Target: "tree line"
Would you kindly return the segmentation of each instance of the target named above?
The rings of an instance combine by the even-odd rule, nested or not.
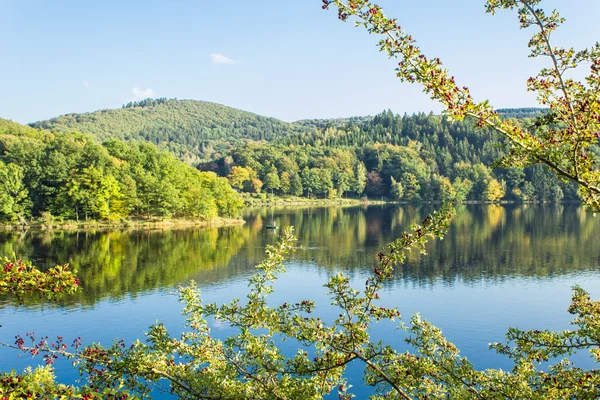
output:
[[[91,136],[78,133],[46,133],[5,121],[0,122],[0,220],[10,222],[20,221],[25,224],[30,217],[48,217],[72,220],[90,219],[117,220],[133,216],[154,217],[191,217],[207,219],[219,216],[234,216],[242,205],[239,195],[232,189],[227,180],[209,172],[201,172],[184,163],[171,154],[148,143],[126,142],[114,139],[99,143]]]
[[[256,193],[264,192],[282,195],[334,198],[348,196],[384,197],[407,202],[455,200],[495,201],[500,200],[525,201],[554,201],[578,198],[575,186],[555,180],[551,171],[546,167],[539,165],[526,168],[493,168],[494,162],[506,155],[503,140],[488,131],[478,133],[472,123],[465,121],[452,123],[446,118],[430,114],[396,115],[389,110],[370,118],[357,118],[345,120],[334,120],[326,126],[280,138],[270,143],[248,143],[230,150],[229,154],[214,161],[200,165],[200,169],[214,171],[228,178],[232,186],[241,192]],[[510,115],[532,114],[536,109],[516,109]],[[520,123],[525,126],[533,120],[522,119]]]

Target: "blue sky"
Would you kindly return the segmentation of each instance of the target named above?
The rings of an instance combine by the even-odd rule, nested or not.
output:
[[[350,24],[339,22],[333,10],[323,12],[320,0],[168,0],[55,0],[0,0],[0,117],[27,123],[67,113],[119,107],[126,102],[150,96],[211,101],[289,121],[307,118],[319,118],[374,114],[389,108],[398,113],[439,111],[439,107],[425,96],[417,86],[402,84],[395,78],[393,61],[377,51],[376,38]],[[489,99],[495,107],[535,106],[535,97],[525,91],[525,80],[543,64],[527,58],[528,32],[519,30],[515,15],[506,11],[493,17],[484,13],[484,0],[380,0],[387,16],[397,16],[401,25],[411,32],[428,55],[439,56],[461,84],[469,86],[477,99]],[[600,38],[600,0],[544,0],[542,6],[548,9],[557,8],[568,20],[555,37],[558,45],[588,47]]]

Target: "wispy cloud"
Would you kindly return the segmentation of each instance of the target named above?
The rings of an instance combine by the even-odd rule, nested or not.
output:
[[[234,64],[237,62],[236,61],[228,57],[221,54],[211,54],[210,57],[212,63],[215,64]]]
[[[90,85],[89,81],[85,80],[83,82],[83,86],[86,90],[87,89],[91,86]]]
[[[153,89],[149,88],[143,89],[137,87],[133,87],[131,91],[134,96],[138,98],[143,98],[156,97],[156,93]]]

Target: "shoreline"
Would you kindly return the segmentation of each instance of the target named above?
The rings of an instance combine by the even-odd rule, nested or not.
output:
[[[244,201],[246,208],[281,206],[356,206],[383,205],[411,205],[415,206],[437,204],[443,204],[443,201],[425,201],[425,200],[413,202],[397,200],[392,200],[383,198],[371,199],[363,198],[359,199],[353,198],[339,198],[335,199],[317,198],[310,198],[293,197],[287,198],[275,197],[270,199],[265,199],[245,198]],[[534,205],[563,204],[581,204],[580,200],[567,200],[555,202],[553,201],[528,201],[506,200],[493,201],[477,200],[465,200],[453,204],[458,205],[507,205],[511,204]]]
[[[6,224],[0,225],[0,231],[56,230],[61,231],[98,230],[128,230],[151,229],[165,229],[194,227],[205,228],[215,228],[233,226],[240,226],[245,224],[245,220],[241,219],[217,217],[207,220],[181,219],[148,220],[142,219],[137,219],[117,221],[69,221],[52,223],[51,225],[37,221],[29,225],[17,224]]]
[[[60,231],[117,230],[165,229],[184,228],[218,228],[244,225],[246,221],[242,218],[230,218],[218,217],[207,220],[183,219],[135,219],[116,221],[71,221],[55,222],[48,224],[41,221],[35,221],[28,225],[16,223],[12,224],[0,224],[0,231],[26,231],[33,230],[40,231],[53,230]],[[384,205],[410,205],[417,206],[421,205],[442,204],[434,201],[407,202],[387,200],[343,199],[318,199],[296,198],[275,198],[273,199],[245,199],[245,206],[242,210],[249,210],[258,208],[279,207],[346,207]],[[496,202],[468,200],[456,204],[467,205],[503,205],[520,204],[524,205],[575,204],[581,204],[581,202],[570,200],[558,202],[540,201],[525,202],[511,201],[500,201]]]
[[[394,204],[395,202],[387,200],[379,200],[347,198],[338,198],[334,199],[320,198],[313,198],[291,197],[287,198],[275,197],[274,198],[268,199],[244,198],[244,202],[247,208],[257,207],[262,206],[266,207],[273,206],[334,206],[363,205],[386,204]]]

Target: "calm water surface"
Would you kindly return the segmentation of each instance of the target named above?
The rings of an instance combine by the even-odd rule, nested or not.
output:
[[[344,270],[359,288],[374,264],[376,254],[382,247],[434,209],[430,207],[371,206],[350,208],[292,208],[247,210],[245,226],[218,229],[118,232],[54,232],[0,233],[0,256],[15,254],[44,268],[66,262],[79,270],[84,292],[55,305],[29,303],[19,306],[12,299],[0,297],[0,339],[11,343],[16,333],[34,332],[50,336],[82,337],[85,343],[98,341],[107,346],[115,337],[130,341],[141,336],[153,322],[160,321],[175,333],[184,328],[175,288],[193,279],[199,283],[206,301],[223,301],[246,295],[246,280],[263,256],[264,246],[276,242],[276,234],[263,228],[274,219],[280,227],[295,226],[302,250],[298,250],[287,264],[287,273],[278,280],[273,298],[277,303],[307,298],[315,299],[322,315],[337,316],[337,310],[331,308],[323,285],[331,274]],[[503,340],[507,327],[566,329],[571,318],[567,312],[572,286],[579,283],[596,298],[600,298],[600,220],[576,206],[520,206],[470,205],[461,207],[446,238],[429,244],[429,256],[411,255],[406,265],[397,267],[395,278],[382,293],[383,302],[390,306],[399,306],[406,321],[416,311],[436,325],[480,368],[496,367],[511,368],[511,362],[487,349],[488,343]],[[19,356],[14,350],[0,348],[0,370],[19,369],[43,361]],[[403,347],[401,334],[389,325],[374,326],[373,335]],[[79,377],[64,361],[57,364],[57,374],[62,381],[72,382]],[[593,365],[588,356],[584,353],[576,358],[583,367]],[[227,327],[214,326],[216,334],[227,335]],[[359,381],[355,381],[357,395],[364,394]],[[352,368],[358,380],[360,369]]]

